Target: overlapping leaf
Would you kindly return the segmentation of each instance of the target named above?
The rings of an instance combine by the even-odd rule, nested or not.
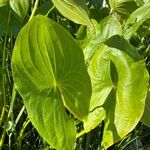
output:
[[[149,18],[150,18],[150,3],[148,3],[146,4],[135,11],[130,15],[124,27],[123,34],[123,35],[126,39],[130,39],[133,34],[137,31],[140,26],[145,21]]]
[[[85,58],[85,60],[89,59],[98,48],[99,48],[100,44],[104,42],[112,36],[118,34],[120,35],[122,32],[121,24],[119,22],[115,17],[109,16],[105,18],[98,24],[96,21],[93,21],[94,27],[95,28],[91,28],[87,30],[87,34],[83,42],[82,43],[82,47],[84,52]]]
[[[8,4],[8,0],[1,0],[0,3],[0,7],[4,6]]]
[[[63,15],[67,18],[75,22],[76,23],[85,25],[90,26],[91,26],[91,22],[89,18],[86,5],[86,1],[84,0],[52,0],[52,1],[56,7],[60,12]]]
[[[109,46],[101,45],[99,49],[95,52],[89,65],[89,73],[91,77],[92,83],[92,95],[90,103],[90,111],[98,109],[102,107],[104,108],[106,115],[105,121],[105,126],[103,135],[103,139],[102,143],[105,148],[109,147],[127,134],[135,127],[141,118],[144,111],[144,108],[147,91],[148,79],[148,74],[146,70],[144,60],[142,60],[134,48],[127,42],[122,38],[118,36],[114,36],[108,40],[105,44]]]
[[[26,15],[29,8],[29,0],[10,0],[10,5],[13,10],[17,15],[17,17],[18,15],[21,20],[23,20]]]
[[[91,93],[91,86],[89,77],[84,63],[84,59],[82,50],[71,36],[59,25],[53,21],[46,18],[42,16],[37,16],[32,19],[22,30],[19,34],[14,48],[12,63],[14,80],[16,87],[20,94],[23,98],[29,115],[32,123],[42,136],[50,145],[59,150],[69,150],[73,149],[74,144],[75,140],[75,127],[73,119],[65,112],[65,107],[76,117],[84,121],[89,111],[89,101]]]

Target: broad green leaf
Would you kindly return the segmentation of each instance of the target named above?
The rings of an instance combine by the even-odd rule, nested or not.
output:
[[[146,4],[135,11],[130,15],[124,27],[123,34],[124,38],[126,39],[130,39],[133,34],[137,31],[140,26],[140,24],[141,26],[143,22],[150,18],[150,3],[148,3]]]
[[[26,15],[29,8],[29,0],[10,0],[10,5],[12,9],[17,15],[20,19],[21,20],[23,20]]]
[[[143,115],[141,120],[146,126],[150,127],[150,89],[149,89],[146,101],[145,106],[144,114]]]
[[[94,109],[102,107],[106,112],[104,133],[103,134],[103,139],[102,143],[105,148],[107,148],[122,138],[126,135],[131,131],[132,131],[139,121],[144,111],[144,108],[147,91],[148,79],[148,74],[145,65],[144,60],[140,58],[137,54],[136,50],[127,42],[122,38],[118,36],[113,36],[115,37],[110,38],[108,42],[105,42],[106,45],[101,45],[94,54],[89,64],[89,73],[91,77],[92,85],[92,95],[90,103],[90,111]],[[118,39],[116,44],[114,39]],[[112,46],[113,47],[109,47],[107,45]],[[118,48],[112,48],[116,46]]]
[[[138,8],[137,4],[135,0],[109,0],[109,3],[111,7],[111,11],[115,11],[124,15],[129,15]]]
[[[82,44],[82,47],[84,52],[85,58],[86,60],[90,58],[91,58],[91,57],[96,50],[97,49],[99,48],[100,44],[104,42],[112,36],[117,34],[121,34],[122,33],[122,29],[120,24],[118,20],[115,17],[109,16],[105,18],[98,24],[95,20],[94,22],[93,20],[94,28],[89,28],[87,31],[87,35],[84,40]]]
[[[9,7],[7,6],[3,6],[5,7],[0,7],[0,36],[5,34],[5,33],[9,34],[11,33],[12,35],[16,36],[23,25],[15,18],[11,12]]]
[[[73,119],[67,114],[65,109],[67,108],[73,115],[81,120],[85,120],[89,112],[89,102],[91,94],[91,85],[89,76],[87,72],[86,67],[84,63],[84,58],[82,50],[68,32],[63,29],[60,25],[53,21],[46,18],[46,17],[40,15],[35,17],[23,28],[19,34],[15,44],[12,58],[13,76],[16,87],[18,91],[23,98],[26,107],[32,123],[44,139],[53,147],[59,150],[72,150],[74,145],[75,139],[75,125]]]
[[[75,22],[76,23],[85,25],[90,26],[92,25],[88,15],[86,4],[86,1],[84,0],[52,0],[52,1],[57,9],[59,10],[61,14],[65,16],[67,18]]]
[[[0,0],[0,7],[7,5],[9,0]]]

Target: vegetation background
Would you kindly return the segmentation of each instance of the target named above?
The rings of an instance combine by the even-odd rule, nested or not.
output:
[[[11,65],[12,54],[14,45],[18,34],[21,29],[28,21],[34,9],[33,9],[36,4],[34,0],[29,0],[29,6],[24,3],[21,9],[20,14],[17,14],[16,10],[13,6],[13,0],[0,0],[0,150],[53,150],[42,137],[38,133],[30,121],[22,99],[20,95],[13,90],[13,81]],[[113,10],[110,1],[96,0],[87,0],[86,2],[90,18],[95,19],[99,23],[103,19],[109,15],[116,16],[120,23],[124,25],[130,14],[140,7],[149,1],[133,0],[118,0],[118,6]],[[122,139],[110,147],[109,150],[150,150],[150,128],[142,123],[144,122],[139,122],[135,129],[127,135]],[[80,38],[84,38],[84,31],[86,31],[86,27],[75,23],[63,16],[56,8],[50,0],[39,0],[38,6],[36,10],[35,15],[39,14],[44,15],[56,21],[57,22],[72,34],[72,36],[80,42]],[[130,40],[130,42],[133,46],[137,48],[138,52],[143,56],[146,64],[147,69],[150,73],[150,19],[147,19],[140,27]],[[103,131],[103,122],[94,129],[80,137],[76,141],[75,150],[102,150],[101,143]],[[80,132],[83,128],[81,123],[76,127]],[[23,0],[26,2],[28,0]]]

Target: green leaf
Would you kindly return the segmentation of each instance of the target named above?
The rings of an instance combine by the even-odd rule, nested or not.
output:
[[[87,72],[86,67],[84,63],[84,58],[82,50],[68,32],[63,29],[60,25],[53,21],[46,18],[46,17],[40,15],[35,17],[23,28],[19,34],[17,39],[15,45],[12,58],[13,76],[16,87],[18,91],[23,98],[26,107],[32,123],[44,139],[53,147],[59,150],[72,150],[74,145],[75,139],[75,125],[72,117],[67,114],[65,110],[66,108],[76,117],[81,120],[85,120],[89,112],[89,102],[91,94],[91,85],[89,76]]]
[[[10,5],[12,9],[20,19],[22,21],[26,15],[29,8],[29,0],[10,0]]]
[[[150,116],[149,118],[150,114],[150,88],[147,95],[147,99],[146,100],[144,113],[141,119],[141,120],[146,126],[150,127]]]
[[[89,64],[89,73],[91,77],[92,85],[92,95],[90,103],[90,110],[102,107],[106,111],[105,125],[104,129],[102,145],[107,148],[122,138],[135,128],[135,127],[141,118],[144,111],[144,107],[147,91],[148,79],[149,79],[147,71],[145,65],[144,61],[141,57],[136,54],[136,50],[127,42],[122,38],[118,36],[116,44],[114,43],[116,36],[110,38],[108,42],[104,42],[113,47],[109,47],[105,45],[101,45],[97,51],[94,54]],[[116,46],[118,48],[112,48]],[[118,45],[122,45],[119,48]],[[109,44],[112,42],[114,44]]]
[[[59,10],[61,14],[65,16],[67,18],[75,22],[76,23],[85,25],[90,26],[92,25],[88,15],[86,4],[86,1],[84,0],[52,0],[52,1],[57,9]]]
[[[4,6],[8,4],[8,0],[0,0],[0,7]]]
[[[125,39],[130,39],[133,34],[136,33],[136,32],[140,26],[140,24],[141,26],[143,22],[150,18],[150,3],[148,3],[146,4],[135,11],[130,15],[126,23],[125,24],[123,32],[123,35]]]
[[[84,127],[85,133],[87,133],[96,127],[105,119],[106,115],[104,108],[101,107],[97,108],[99,107],[96,108],[92,111],[90,112],[86,121],[84,121]]]
[[[11,33],[12,35],[16,36],[23,25],[15,18],[11,12],[9,7],[7,6],[3,6],[5,7],[0,7],[0,36],[5,34],[5,33],[9,34]]]
[[[111,11],[115,11],[124,15],[129,15],[138,8],[137,4],[135,0],[109,0],[109,3],[111,7]]]
[[[90,58],[91,58],[91,57],[95,51],[99,48],[100,44],[104,42],[112,36],[116,34],[120,34],[122,33],[122,29],[121,25],[118,20],[115,17],[109,16],[105,18],[99,23],[101,24],[97,24],[97,23],[98,22],[94,21],[93,20],[94,28],[89,28],[87,31],[87,35],[84,40],[82,44],[83,52],[84,50],[85,60],[86,60]]]

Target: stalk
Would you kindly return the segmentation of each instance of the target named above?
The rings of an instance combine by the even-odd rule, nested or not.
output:
[[[6,92],[5,85],[6,77],[5,73],[2,73],[2,94],[3,102],[3,106],[0,119],[0,127],[2,124],[2,122],[4,118],[6,107]],[[4,40],[3,56],[2,63],[2,71],[6,70],[5,69],[6,55],[6,49],[7,39],[7,35],[6,33]]]
[[[6,131],[8,123],[12,113],[13,113],[13,108],[16,97],[17,92],[15,88],[15,86],[13,89],[11,101],[9,111],[7,116],[6,121],[4,125],[4,127],[0,141],[0,150],[2,150],[3,145],[6,134]]]
[[[32,13],[29,19],[30,22],[31,20],[34,16],[37,9],[38,8],[39,0],[36,0],[34,6]]]

